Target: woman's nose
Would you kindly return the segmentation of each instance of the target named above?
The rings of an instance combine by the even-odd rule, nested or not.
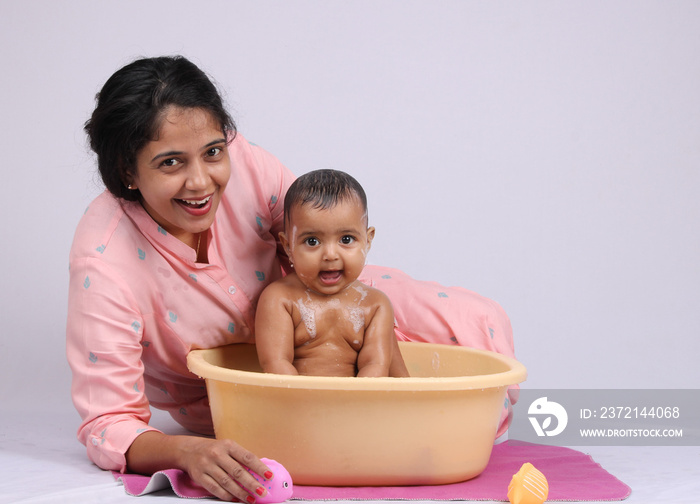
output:
[[[209,183],[210,177],[208,169],[205,162],[199,160],[192,163],[189,168],[186,183],[186,188],[189,190],[198,190],[207,188]]]

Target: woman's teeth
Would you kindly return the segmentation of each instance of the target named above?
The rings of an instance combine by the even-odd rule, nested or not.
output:
[[[182,199],[181,201],[188,205],[193,206],[198,206],[206,204],[210,199],[212,197],[210,196],[207,197],[201,200],[190,200]]]

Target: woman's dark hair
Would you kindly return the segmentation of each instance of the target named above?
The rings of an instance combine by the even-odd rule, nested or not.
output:
[[[284,201],[285,224],[289,220],[292,208],[297,205],[309,204],[313,209],[328,209],[343,201],[354,198],[358,199],[366,213],[367,209],[367,199],[365,191],[358,181],[350,175],[341,171],[329,169],[320,169],[303,174],[292,183],[286,193]]]
[[[232,138],[236,131],[235,123],[224,107],[222,99],[216,87],[202,70],[182,56],[139,59],[121,68],[110,77],[96,97],[97,105],[90,118],[83,127],[89,138],[91,148],[97,154],[98,168],[105,186],[113,195],[128,200],[138,200],[140,196],[139,190],[130,190],[125,186],[128,174],[135,170],[137,153],[150,141],[156,138],[166,108],[173,106],[185,108],[198,108],[208,111],[219,124],[225,137]]]

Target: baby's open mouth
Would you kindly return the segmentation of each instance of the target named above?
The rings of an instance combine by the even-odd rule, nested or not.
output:
[[[335,270],[331,271],[320,271],[319,276],[320,280],[324,283],[333,283],[337,281],[341,278],[342,274],[342,270]]]

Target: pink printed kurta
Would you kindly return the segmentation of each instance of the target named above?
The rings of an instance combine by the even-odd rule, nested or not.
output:
[[[186,355],[191,349],[214,347],[230,343],[253,342],[255,303],[264,286],[281,276],[286,259],[276,238],[283,225],[283,197],[294,176],[273,156],[238,135],[229,148],[233,170],[209,236],[208,264],[195,263],[195,252],[159,226],[138,203],[118,200],[106,191],[90,204],[77,229],[70,255],[70,279],[67,336],[67,356],[73,372],[72,399],[83,420],[77,434],[92,461],[104,469],[126,470],[125,452],[138,435],[149,429],[150,405],[168,411],[178,423],[195,432],[213,433],[204,382],[186,369]],[[508,319],[499,305],[465,289],[443,287],[434,283],[416,281],[397,270],[367,266],[361,279],[386,292],[395,306],[398,339],[466,345],[513,355],[512,333]],[[507,403],[500,432],[507,428],[507,415],[511,405]]]

